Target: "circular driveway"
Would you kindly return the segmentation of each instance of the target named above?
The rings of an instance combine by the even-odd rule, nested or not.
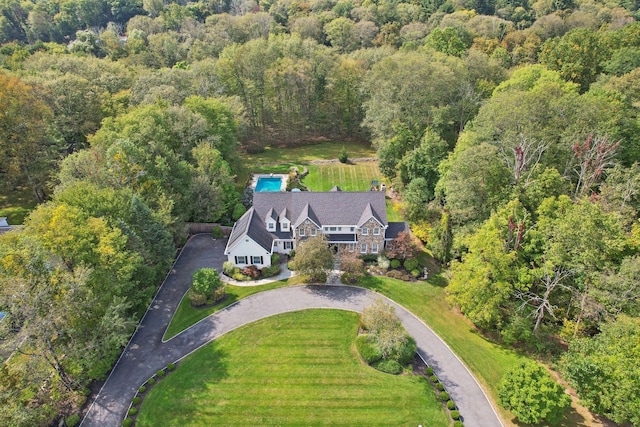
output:
[[[482,389],[466,367],[443,341],[420,320],[405,309],[382,295],[359,287],[318,285],[281,288],[252,295],[208,317],[167,341],[162,343],[162,336],[182,296],[189,286],[191,274],[200,267],[220,267],[225,241],[221,240],[213,241],[209,235],[200,235],[193,238],[188,242],[112,372],[84,418],[82,426],[119,426],[137,389],[157,370],[184,357],[222,335],[248,323],[282,313],[315,308],[339,309],[358,312],[379,298],[394,306],[407,332],[415,338],[420,356],[431,366],[458,406],[466,427],[497,427],[503,425]]]

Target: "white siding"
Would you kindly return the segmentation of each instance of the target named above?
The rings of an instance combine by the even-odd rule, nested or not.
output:
[[[260,269],[271,266],[271,253],[267,251],[250,238],[246,236],[232,248],[229,251],[227,255],[230,262],[239,267],[243,267],[249,265],[255,265]],[[248,264],[235,264],[236,256],[244,256],[248,257]],[[262,264],[255,264],[250,261],[252,261],[251,257],[258,257],[262,256]]]

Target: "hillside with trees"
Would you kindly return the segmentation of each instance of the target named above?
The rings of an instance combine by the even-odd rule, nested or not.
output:
[[[0,310],[8,313],[0,325],[3,359],[11,355],[11,363],[0,365],[0,425],[49,425],[81,408],[93,381],[105,378],[160,283],[184,237],[186,221],[231,223],[245,211],[236,177],[245,152],[259,152],[272,145],[289,146],[331,140],[371,144],[377,149],[380,170],[403,200],[404,213],[414,232],[449,273],[448,299],[489,338],[552,362],[590,409],[619,423],[640,424],[638,319],[640,315],[640,27],[637,3],[594,0],[311,0],[249,0],[170,2],[151,0],[0,0],[0,192],[8,194],[26,187],[38,205],[26,219],[22,231],[0,236]]]

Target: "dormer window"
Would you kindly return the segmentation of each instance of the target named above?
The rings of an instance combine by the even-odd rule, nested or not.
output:
[[[267,224],[267,229],[271,231],[275,231],[275,223],[271,222],[270,222],[268,223]]]
[[[281,222],[281,227],[282,231],[289,231],[289,223],[287,222]]]

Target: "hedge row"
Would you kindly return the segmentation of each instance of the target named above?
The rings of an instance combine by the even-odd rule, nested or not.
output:
[[[140,406],[144,398],[145,393],[160,380],[168,374],[176,369],[176,365],[173,363],[169,363],[164,369],[160,369],[141,386],[139,387],[136,395],[130,403],[126,418],[122,421],[122,427],[131,427],[135,425],[135,419],[139,412]]]
[[[445,389],[444,385],[440,382],[438,378],[434,373],[433,368],[427,366],[425,370],[425,375],[428,379],[442,403],[446,408],[449,412],[450,417],[454,420],[454,427],[463,427],[463,422],[460,420],[461,416],[458,410],[454,401],[450,399],[449,393]]]

